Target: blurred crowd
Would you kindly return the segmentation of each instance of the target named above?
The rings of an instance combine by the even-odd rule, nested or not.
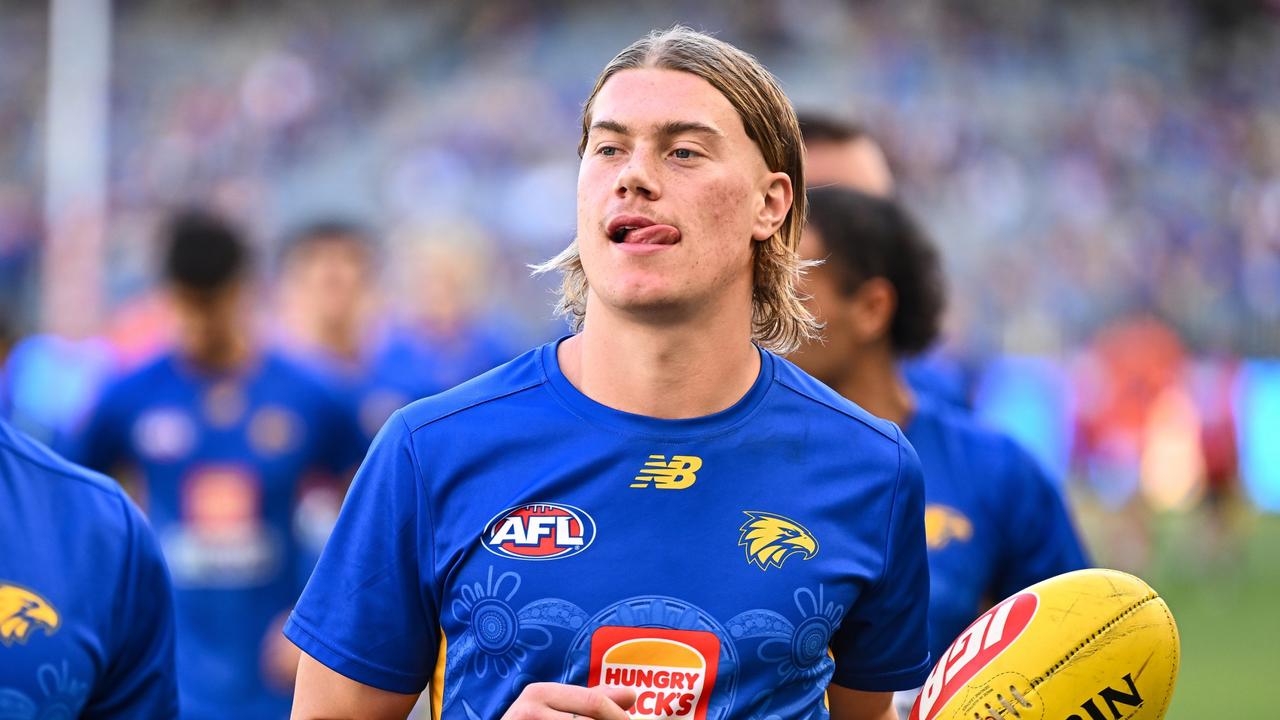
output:
[[[779,76],[797,106],[858,118],[883,143],[900,182],[900,194],[943,248],[951,286],[947,344],[919,367],[951,382],[959,401],[1023,437],[1060,476],[1076,470],[1109,506],[1124,506],[1152,476],[1157,504],[1174,507],[1225,486],[1250,465],[1256,503],[1280,508],[1280,479],[1261,476],[1272,464],[1252,439],[1276,428],[1278,375],[1265,358],[1280,353],[1280,88],[1280,9],[1268,2],[839,2],[831,0],[664,2],[615,8],[606,3],[206,2],[180,4],[138,0],[116,4],[112,32],[105,298],[84,298],[101,309],[101,339],[51,339],[19,383],[10,379],[7,405],[27,414],[27,429],[67,422],[101,378],[163,346],[169,324],[154,294],[155,230],[174,207],[195,203],[213,206],[251,229],[264,281],[276,278],[283,238],[317,218],[343,218],[370,228],[382,250],[381,314],[434,342],[430,327],[478,326],[503,337],[513,352],[557,333],[545,280],[531,279],[526,265],[552,255],[572,236],[580,107],[595,71],[618,49],[650,28],[679,19],[753,51]],[[0,29],[0,294],[14,338],[39,328],[41,271],[41,119],[46,88],[47,16],[36,6],[5,7]],[[263,289],[260,320],[279,326],[287,301],[277,289]],[[1136,351],[1155,359],[1129,363]]]

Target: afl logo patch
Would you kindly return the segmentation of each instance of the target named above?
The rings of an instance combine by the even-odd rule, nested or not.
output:
[[[569,505],[553,503],[528,503],[503,510],[486,524],[482,538],[483,546],[495,555],[522,560],[553,560],[576,555],[587,549],[595,538],[596,528],[594,520],[582,509]]]

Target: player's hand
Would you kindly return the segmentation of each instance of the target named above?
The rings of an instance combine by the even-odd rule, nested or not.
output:
[[[630,720],[626,709],[634,704],[636,697],[634,690],[619,687],[598,686],[590,688],[556,683],[536,683],[526,686],[515,702],[503,716],[503,720],[571,720],[575,718],[582,720]]]

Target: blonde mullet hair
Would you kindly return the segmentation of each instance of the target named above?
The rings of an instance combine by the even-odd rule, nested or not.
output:
[[[594,101],[604,84],[615,74],[626,69],[655,68],[688,72],[705,80],[722,93],[738,112],[748,136],[755,142],[771,172],[786,172],[793,185],[793,203],[779,230],[765,241],[754,243],[752,339],[760,345],[781,355],[793,351],[804,341],[816,338],[821,328],[803,304],[797,285],[808,263],[801,260],[797,251],[806,211],[803,170],[803,146],[795,111],[772,74],[750,55],[729,44],[681,25],[665,30],[655,30],[622,51],[602,70],[583,109],[579,157],[585,152]],[[575,239],[560,254],[534,267],[534,273],[560,272],[563,276],[555,312],[568,318],[577,333],[584,324],[589,286]]]

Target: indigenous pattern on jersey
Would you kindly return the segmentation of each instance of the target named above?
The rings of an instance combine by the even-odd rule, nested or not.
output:
[[[415,403],[394,415],[376,440],[350,491],[333,535],[285,633],[318,661],[359,682],[396,692],[417,693],[431,681],[436,718],[499,718],[528,682],[624,685],[638,691],[633,718],[823,718],[827,684],[884,692],[919,685],[927,672],[927,564],[924,541],[922,480],[915,454],[894,425],[874,419],[780,358],[762,351],[759,379],[740,401],[722,412],[694,419],[660,420],[612,410],[584,396],[560,373],[553,342],[454,390]]]
[[[1040,580],[1087,566],[1087,560],[1060,493],[1033,458],[1006,435],[979,425],[973,418],[924,395],[905,431],[924,469],[926,502],[925,517],[931,588],[929,619],[931,651],[936,659],[988,604],[998,601]]]
[[[285,717],[291,702],[287,686],[270,683],[263,673],[263,647],[269,628],[294,602],[316,554],[307,545],[321,546],[332,521],[323,522],[325,503],[313,488],[326,488],[331,498],[338,491],[333,482],[357,463],[364,444],[353,418],[336,399],[305,372],[273,354],[259,356],[239,374],[214,376],[204,374],[175,355],[166,355],[108,387],[82,436],[80,460],[101,472],[120,470],[136,474],[144,504],[168,560],[176,592],[178,669],[184,717]]]
[[[172,595],[161,552],[143,517],[115,482],[70,464],[0,421],[0,718],[20,720],[84,717],[172,718],[177,716],[178,693],[174,673],[174,624]]]

